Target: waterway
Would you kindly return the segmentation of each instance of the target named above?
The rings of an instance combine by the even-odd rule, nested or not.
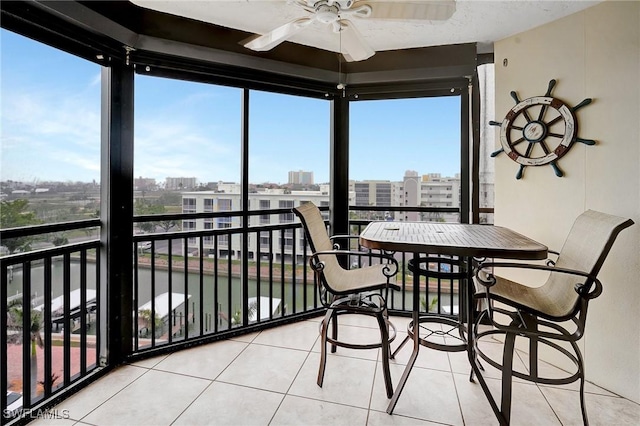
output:
[[[153,274],[149,268],[139,267],[137,275],[137,292],[131,296],[137,298],[137,306],[142,307],[152,300],[152,294],[156,297],[168,292],[173,294],[172,306],[180,305],[175,312],[177,316],[184,315],[184,295],[188,294],[188,315],[191,319],[191,328],[197,332],[199,328],[199,314],[202,307],[205,331],[210,331],[215,325],[216,317],[218,322],[218,328],[228,328],[228,320],[241,311],[243,303],[242,292],[242,284],[240,278],[221,275],[203,275],[202,294],[200,292],[200,275],[193,273],[185,274],[184,270],[172,271],[170,280],[168,270],[156,269]],[[298,284],[274,282],[270,289],[268,278],[261,280],[259,288],[257,280],[248,280],[248,298],[255,298],[259,295],[262,304],[272,298],[272,316],[299,312],[318,305],[315,287],[312,283]],[[44,303],[44,264],[31,266],[31,296],[32,306],[38,306]],[[22,297],[23,292],[23,272],[21,268],[15,268],[9,272],[8,300]],[[52,265],[52,279],[51,294],[52,300],[63,294],[63,263],[54,261]],[[80,289],[81,263],[72,261],[70,267],[70,290]],[[96,267],[94,263],[88,262],[86,270],[87,289],[96,290]],[[156,312],[169,312],[168,298],[165,306],[155,305]],[[267,306],[261,306],[261,316],[264,320],[269,313]]]
[[[203,328],[205,332],[229,328],[229,321],[233,322],[234,315],[238,316],[243,305],[242,284],[239,278],[222,275],[203,275],[202,295],[200,291],[200,275],[195,273],[185,274],[184,270],[172,271],[170,281],[168,270],[156,269],[153,274],[149,268],[139,267],[137,279],[137,294],[132,294],[132,298],[137,297],[136,304],[139,308],[151,301],[153,293],[155,297],[171,291],[176,318],[185,317],[184,294],[188,294],[188,313],[190,329],[198,334],[200,327],[200,310],[203,312]],[[318,305],[316,288],[313,283],[299,284],[274,282],[270,287],[268,277],[261,280],[258,293],[258,281],[248,280],[248,298],[256,298],[259,294],[262,305],[259,316],[263,319],[269,318],[269,310],[265,305],[272,299],[272,315],[275,317],[311,309]],[[44,303],[44,265],[35,263],[31,268],[31,294],[32,306],[38,306]],[[8,291],[9,300],[20,297],[23,292],[23,272],[21,268],[15,268],[10,272]],[[62,295],[63,283],[63,263],[55,260],[52,264],[52,299]],[[80,289],[80,262],[72,261],[70,267],[70,290]],[[86,269],[87,277],[87,289],[96,290],[96,268],[94,263],[89,262]],[[156,303],[156,312],[169,312],[168,299],[164,298],[164,307]],[[448,294],[441,294],[441,303],[446,306],[451,302]],[[393,304],[398,307],[401,303],[401,296],[394,293]],[[410,292],[406,292],[405,306],[411,306]],[[457,304],[457,295],[454,295],[454,303]],[[429,300],[433,300],[434,295],[430,293]]]

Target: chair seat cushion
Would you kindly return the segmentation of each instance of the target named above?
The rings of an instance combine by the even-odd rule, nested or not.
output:
[[[357,292],[383,289],[387,287],[387,278],[384,274],[384,270],[389,266],[384,264],[379,264],[355,269],[345,270],[340,268],[339,274],[335,278],[330,280],[331,284],[330,288],[334,293],[342,295]],[[397,290],[401,288],[395,284],[395,276],[389,277],[389,288]],[[330,272],[325,270],[325,273]]]
[[[552,291],[551,286],[545,285],[538,287],[527,286],[505,278],[496,275],[496,284],[490,288],[492,298],[509,305],[534,311],[538,314],[548,318],[563,318],[571,315],[575,308],[578,298],[577,294],[571,286],[567,290],[575,294],[571,297],[557,298],[557,291]]]

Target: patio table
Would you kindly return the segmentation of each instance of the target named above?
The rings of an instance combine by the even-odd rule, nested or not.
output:
[[[447,349],[436,346],[428,346],[436,349],[451,350],[466,350],[473,371],[480,381],[484,392],[489,392],[485,382],[479,373],[472,336],[474,298],[473,271],[473,259],[493,258],[531,260],[541,260],[547,257],[548,248],[541,244],[508,228],[488,225],[447,223],[415,222],[385,222],[371,222],[361,233],[359,240],[362,246],[372,249],[413,253],[413,260],[416,267],[421,254],[459,256],[466,266],[466,279],[459,284],[461,293],[457,325],[466,331],[466,338],[463,345]],[[388,414],[392,413],[418,355],[420,345],[420,274],[414,273],[413,281],[412,316],[410,335],[413,334],[413,351],[387,409]],[[469,313],[465,319],[464,311]]]

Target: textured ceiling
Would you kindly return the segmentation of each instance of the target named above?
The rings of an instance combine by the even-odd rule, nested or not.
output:
[[[456,11],[448,21],[395,21],[352,18],[367,43],[376,51],[401,50],[399,49],[477,42],[479,53],[493,52],[493,42],[572,14],[596,4],[601,1],[569,0],[557,1],[537,0],[531,1],[517,0],[488,1],[482,0],[458,0],[456,4]],[[262,34],[295,19],[309,16],[308,12],[286,1],[260,0],[172,0],[168,1],[148,0],[131,0],[134,4],[151,9],[251,33]],[[340,40],[338,35],[332,31],[330,26],[315,22],[287,41],[335,52],[340,52]],[[359,0],[355,6],[370,3],[375,8],[375,1]]]

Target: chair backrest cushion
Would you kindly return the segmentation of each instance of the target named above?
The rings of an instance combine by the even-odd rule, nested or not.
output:
[[[311,249],[314,253],[333,249],[333,245],[329,237],[324,220],[320,211],[315,204],[308,202],[293,209],[294,213],[299,217],[303,225]],[[329,287],[329,289],[335,292],[340,292],[344,290],[342,284],[345,280],[344,274],[345,270],[339,263],[335,255],[330,255],[319,258],[325,264],[322,275],[323,280],[322,284]]]
[[[579,216],[575,221],[566,239],[556,263],[556,267],[577,270],[590,274],[595,277],[599,272],[619,232],[633,224],[631,220],[591,210],[588,210]],[[576,283],[584,282],[585,278],[571,275],[551,272],[548,280],[543,287],[548,303],[554,305],[547,307],[548,312],[559,317],[571,315],[577,307],[579,296],[574,288]]]

